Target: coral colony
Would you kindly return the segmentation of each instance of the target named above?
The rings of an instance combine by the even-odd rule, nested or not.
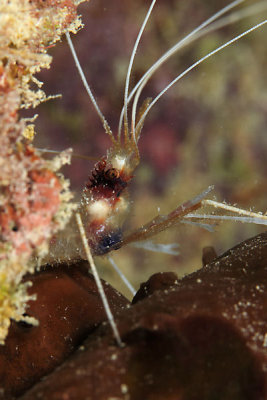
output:
[[[57,42],[66,30],[76,32],[82,24],[75,11],[80,1],[75,0],[59,1],[51,0],[44,2],[37,0],[2,0],[0,6],[0,50],[1,54],[0,69],[0,124],[1,128],[0,143],[0,163],[1,167],[0,184],[0,329],[0,343],[6,337],[11,318],[15,320],[28,320],[27,316],[23,316],[29,296],[27,294],[27,286],[20,281],[26,272],[33,272],[35,265],[30,261],[33,255],[42,255],[46,253],[50,237],[64,227],[70,216],[74,206],[70,201],[71,195],[68,189],[68,182],[56,171],[64,164],[70,162],[70,154],[66,151],[51,161],[46,161],[31,143],[34,135],[34,127],[18,116],[19,109],[34,107],[47,98],[34,74],[42,68],[49,68],[52,58],[47,53],[47,48]],[[33,90],[33,83],[37,89]]]

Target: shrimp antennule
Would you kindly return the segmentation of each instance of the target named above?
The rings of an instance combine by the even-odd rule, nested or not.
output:
[[[146,15],[141,27],[137,36],[131,56],[130,60],[126,77],[125,87],[124,100],[124,128],[125,140],[126,142],[129,136],[129,130],[128,123],[127,110],[128,94],[130,78],[134,59],[140,40],[146,25],[154,6],[157,0],[153,0]],[[133,132],[134,127],[132,125],[132,134]],[[119,140],[120,138],[120,130],[119,132]]]
[[[159,58],[148,70],[135,86],[128,97],[126,105],[128,105],[133,96],[139,88],[138,95],[137,93],[132,109],[132,128],[134,131],[135,123],[135,119],[137,104],[138,99],[143,89],[147,82],[157,69],[169,58],[181,48],[186,44],[188,44],[198,38],[197,33],[204,29],[205,27],[209,25],[214,21],[219,18],[230,10],[243,2],[245,0],[235,0],[227,6],[220,10],[192,31],[190,33],[177,43]],[[118,136],[120,137],[122,124],[122,120],[125,112],[125,104],[121,112],[119,126]]]
[[[136,129],[139,129],[142,125],[148,113],[151,109],[164,94],[175,84],[191,71],[209,58],[218,53],[227,47],[231,45],[247,35],[258,29],[267,23],[267,18],[261,22],[253,26],[247,30],[240,34],[218,47],[201,58],[194,63],[180,74],[172,81],[158,94],[147,108],[142,117],[138,123]]]
[[[67,40],[69,46],[74,60],[82,81],[87,92],[95,109],[101,120],[105,131],[109,136],[111,138],[112,142],[115,146],[118,144],[116,140],[113,135],[112,131],[109,125],[99,107],[94,96],[86,79],[80,63],[76,52],[69,34],[69,32],[66,32],[66,36]]]
[[[200,38],[206,34],[248,17],[266,10],[267,6],[266,1],[262,1],[238,11],[230,14],[223,18],[221,17],[235,7],[236,7],[246,0],[236,0],[217,12],[201,24],[182,39],[179,41],[165,53],[152,65],[138,82],[132,90],[127,101],[127,107],[134,95],[135,95],[132,107],[132,119],[131,123],[133,133],[136,125],[136,115],[137,105],[140,95],[148,81],[159,68],[164,63],[179,50]],[[124,106],[120,114],[119,130],[119,136],[121,131],[122,123],[124,112]]]

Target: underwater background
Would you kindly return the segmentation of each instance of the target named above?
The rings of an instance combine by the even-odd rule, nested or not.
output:
[[[132,202],[130,213],[123,230],[132,230],[147,222],[159,213],[166,214],[184,201],[193,197],[211,185],[215,185],[215,189],[210,198],[216,195],[217,200],[252,210],[266,212],[267,134],[267,76],[266,27],[263,27],[205,62],[169,90],[150,112],[144,126],[140,143],[141,161],[129,190]],[[126,71],[136,36],[150,2],[142,0],[126,1],[92,0],[79,8],[85,27],[72,39],[86,76],[100,107],[115,134],[122,105]],[[35,109],[39,116],[36,122],[36,146],[56,150],[73,147],[74,153],[101,158],[111,144],[87,95],[76,70],[65,40],[49,53],[54,57],[51,69],[39,74],[47,94],[62,93],[62,98],[51,100]],[[215,227],[214,234],[198,227],[181,224],[155,237],[154,241],[160,243],[178,243],[180,254],[176,256],[146,251],[128,246],[113,253],[113,258],[128,278],[136,287],[153,273],[160,271],[175,271],[179,277],[200,267],[203,247],[213,245],[218,255],[243,240],[264,231],[264,226],[228,222]],[[139,46],[134,64],[131,82],[131,88],[156,60],[175,43],[202,22],[229,2],[220,0],[184,1],[158,0]],[[142,98],[154,97],[176,76],[195,61],[219,45],[264,19],[263,12],[207,35],[179,52],[158,70],[146,87]],[[70,179],[72,191],[79,195],[95,162],[73,158],[71,166],[64,169],[64,174]],[[106,259],[100,256],[96,261],[102,277],[127,295],[127,291],[114,275]]]

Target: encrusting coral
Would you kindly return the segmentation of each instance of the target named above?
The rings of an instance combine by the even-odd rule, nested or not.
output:
[[[0,343],[4,342],[10,323],[10,319],[27,321],[33,323],[37,321],[25,315],[27,301],[34,297],[27,294],[28,285],[21,283],[22,277],[28,272],[33,272],[34,266],[31,260],[33,256],[46,254],[49,239],[66,224],[75,206],[70,200],[72,196],[68,189],[68,182],[56,171],[64,164],[70,162],[70,152],[66,151],[51,161],[45,160],[31,143],[34,133],[34,126],[18,116],[19,109],[34,107],[48,98],[41,89],[42,83],[33,76],[43,68],[49,68],[52,58],[47,53],[47,49],[57,42],[65,31],[76,32],[82,24],[77,13],[77,5],[85,0],[2,0],[0,7],[0,169],[0,334]]]

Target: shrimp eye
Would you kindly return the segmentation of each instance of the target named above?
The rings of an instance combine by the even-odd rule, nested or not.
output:
[[[113,180],[118,178],[120,174],[118,170],[115,168],[112,168],[108,169],[105,173],[105,177],[110,180]]]

